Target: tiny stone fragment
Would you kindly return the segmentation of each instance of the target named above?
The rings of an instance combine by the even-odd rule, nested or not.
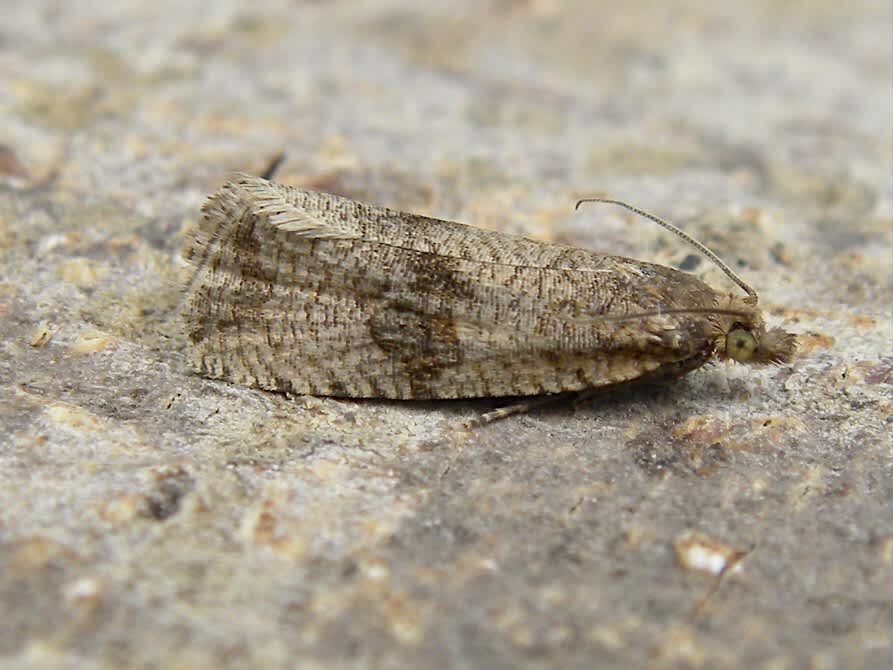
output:
[[[34,331],[29,341],[30,346],[37,348],[41,347],[48,343],[52,337],[52,333],[50,329],[47,321],[41,321],[40,323]]]
[[[705,572],[715,576],[722,574],[731,566],[737,569],[736,563],[745,554],[702,533],[695,531],[686,531],[676,538],[673,544],[679,564],[686,570]]]

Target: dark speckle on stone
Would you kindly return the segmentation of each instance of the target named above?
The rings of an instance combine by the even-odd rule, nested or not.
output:
[[[693,254],[687,254],[683,259],[678,265],[678,268],[685,271],[692,271],[699,267],[702,260],[700,256]]]
[[[143,500],[144,504],[144,514],[156,520],[162,521],[177,513],[180,508],[183,497],[189,493],[195,486],[194,479],[187,473],[180,470],[170,475],[166,475],[157,482],[153,490],[146,494]]]

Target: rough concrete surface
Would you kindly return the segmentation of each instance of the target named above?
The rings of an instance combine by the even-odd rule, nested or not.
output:
[[[893,238],[890,4],[839,1],[680,3],[493,0],[489,2],[64,2],[2,0],[0,29],[0,666],[7,668],[890,668],[893,588],[893,477],[891,473]],[[650,224],[607,206],[572,212],[577,197],[607,193],[668,217],[713,248],[758,289],[771,321],[800,334],[801,350],[791,366],[756,369],[719,363],[676,383],[543,408],[468,432],[459,424],[500,404],[486,401],[407,403],[291,398],[198,378],[187,370],[177,309],[184,269],[179,253],[204,197],[236,170],[257,172],[280,149],[288,154],[279,179],[385,205],[683,267],[722,287],[726,280],[686,245]]]

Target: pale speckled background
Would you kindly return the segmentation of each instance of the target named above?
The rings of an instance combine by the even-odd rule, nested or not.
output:
[[[450,3],[450,9],[404,2],[121,2],[100,4],[2,0],[0,9],[0,666],[7,668],[888,668],[893,590],[893,478],[891,474],[893,231],[890,4],[886,2],[639,3],[500,0]],[[562,404],[467,433],[456,426],[494,406],[488,402],[400,403],[294,399],[200,379],[186,371],[176,309],[183,268],[178,252],[204,197],[236,169],[257,171],[280,149],[289,155],[279,178],[386,205],[685,267],[723,286],[720,275],[662,230],[606,207],[572,213],[577,196],[609,193],[669,217],[715,249],[759,289],[772,320],[802,334],[801,354],[789,368],[709,367],[669,387],[640,389],[575,406]],[[719,582],[676,553],[693,532],[742,558]]]

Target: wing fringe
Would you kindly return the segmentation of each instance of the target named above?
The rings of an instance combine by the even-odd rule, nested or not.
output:
[[[238,199],[241,192],[244,196],[249,211],[256,216],[265,218],[274,227],[294,234],[299,237],[311,239],[358,239],[360,235],[344,226],[339,226],[332,215],[324,218],[318,212],[312,212],[300,205],[295,191],[289,187],[270,182],[261,178],[237,173],[235,178],[224,187],[220,193],[227,192]]]

